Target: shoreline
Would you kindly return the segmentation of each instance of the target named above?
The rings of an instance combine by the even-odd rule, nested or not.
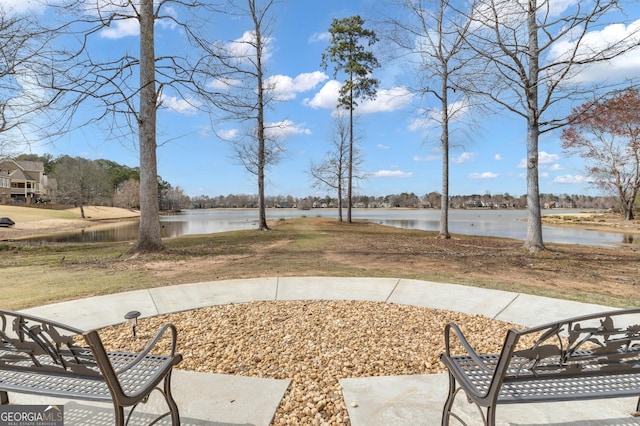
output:
[[[11,227],[0,227],[0,241],[11,241],[48,235],[72,232],[111,226],[115,223],[125,223],[139,220],[140,212],[136,211],[113,207],[89,206],[84,207],[86,219],[81,219],[79,207],[62,210],[41,209],[22,206],[12,206],[0,205],[0,217],[9,217],[17,223]],[[543,215],[542,222],[543,226],[548,226],[583,229],[583,230],[640,235],[640,220],[625,221],[618,215],[611,213],[592,213],[580,211],[573,213],[549,214]]]
[[[622,219],[621,216],[611,213],[586,213],[579,212],[575,213],[555,214],[543,215],[542,224],[544,225],[568,228],[574,228],[592,231],[609,232],[623,234],[640,234],[640,220],[635,220],[627,221]]]
[[[0,227],[0,241],[13,241],[47,235],[65,233],[110,226],[115,223],[123,223],[137,221],[140,215],[138,211],[129,210],[120,208],[95,206],[84,207],[85,215],[84,220],[81,216],[79,207],[61,210],[54,210],[15,206],[0,205],[0,217],[9,217],[16,223],[11,227]]]

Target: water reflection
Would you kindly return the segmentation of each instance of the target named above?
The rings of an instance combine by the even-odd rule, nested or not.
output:
[[[179,214],[161,217],[161,236],[165,239],[185,235],[217,233],[238,230],[257,229],[258,210],[246,209],[216,209],[214,210],[188,210]],[[503,237],[524,240],[526,236],[526,212],[518,210],[452,210],[449,216],[449,233],[456,234]],[[353,209],[353,218],[406,229],[417,229],[429,231],[439,231],[440,211],[434,210]],[[640,239],[631,234],[624,234],[557,227],[546,227],[542,228],[545,242],[604,246],[626,244],[640,245]],[[107,242],[136,240],[138,235],[138,222],[129,222],[106,227],[88,228],[81,232],[53,235],[34,239],[49,242]],[[273,209],[267,211],[267,220],[274,220],[301,217],[333,217],[337,219],[337,211],[333,209],[316,209],[309,211],[290,209]],[[543,214],[562,214],[561,210],[545,211]]]
[[[108,227],[101,226],[94,228],[86,228],[78,232],[61,233],[48,236],[33,238],[33,240],[51,242],[109,242],[133,240],[137,239],[139,226],[137,222],[118,224]]]

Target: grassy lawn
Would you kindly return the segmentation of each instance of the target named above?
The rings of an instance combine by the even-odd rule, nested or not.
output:
[[[269,232],[253,230],[165,239],[166,250],[160,253],[132,256],[128,254],[132,242],[108,243],[48,243],[0,242],[0,306],[6,309],[17,309],[76,298],[161,286],[227,279],[279,276],[397,277],[454,283],[528,293],[620,307],[640,304],[640,258],[631,248],[610,248],[552,244],[547,251],[534,255],[523,249],[521,241],[496,238],[455,235],[449,240],[439,240],[433,232],[400,229],[364,222],[349,224],[326,218],[301,218],[273,221]]]

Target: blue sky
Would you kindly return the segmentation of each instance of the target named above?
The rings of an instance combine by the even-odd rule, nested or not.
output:
[[[326,191],[314,191],[309,171],[311,162],[320,162],[330,147],[332,120],[339,84],[332,79],[332,68],[325,71],[320,66],[321,56],[328,44],[328,30],[333,19],[359,14],[366,20],[365,26],[374,30],[373,6],[385,4],[375,0],[332,0],[314,1],[290,0],[276,4],[274,11],[276,16],[266,66],[268,77],[277,83],[279,102],[268,112],[267,121],[283,125],[282,143],[286,149],[279,163],[267,171],[266,195],[325,195]],[[362,170],[369,176],[355,189],[355,194],[380,195],[412,191],[420,196],[441,189],[441,156],[439,150],[439,130],[432,125],[429,132],[416,124],[420,119],[419,110],[433,108],[433,100],[419,103],[408,88],[414,84],[410,68],[399,62],[387,62],[382,55],[377,56],[382,65],[373,75],[380,80],[377,100],[362,102],[359,109],[360,149],[363,154]],[[180,99],[167,95],[164,108],[158,113],[158,171],[162,178],[191,196],[257,193],[256,179],[240,165],[228,143],[218,137],[239,130],[232,122],[212,124],[207,116],[197,113]],[[450,194],[503,193],[519,196],[526,193],[524,159],[526,152],[526,124],[523,119],[507,113],[498,115],[485,113],[474,127],[454,133],[450,158]],[[575,157],[568,158],[562,152],[559,132],[542,135],[540,142],[540,191],[544,193],[598,194],[587,182],[582,161]],[[103,134],[90,127],[75,132],[51,144],[41,144],[33,149],[38,153],[78,156],[93,159],[105,158],[132,167],[138,166],[138,153],[135,145],[106,140]],[[125,21],[100,34],[101,48],[117,52],[135,48],[138,42],[137,26]],[[633,77],[640,68],[640,50],[617,59],[614,63],[591,69],[589,78],[593,80],[618,74],[622,77]],[[607,34],[624,33],[630,24],[640,25],[640,7],[630,2],[625,5],[624,14],[610,18],[612,26],[598,28],[602,33],[591,35],[595,41]],[[221,15],[213,25],[219,26],[221,41],[228,42],[241,39],[250,28],[247,22]],[[158,43],[179,43],[181,37],[173,27],[157,25],[156,34]],[[21,0],[2,0],[21,9],[35,7],[32,3]],[[552,0],[563,7],[569,7],[579,0]]]

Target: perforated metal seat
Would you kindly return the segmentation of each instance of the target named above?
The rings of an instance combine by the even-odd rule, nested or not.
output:
[[[445,327],[445,351],[440,358],[449,371],[449,394],[443,410],[442,425],[447,426],[451,417],[463,421],[451,411],[456,394],[463,390],[470,402],[486,409],[484,421],[487,426],[495,425],[496,405],[503,404],[599,399],[640,396],[640,307],[579,317],[524,330],[508,330],[500,354],[479,354],[474,351],[458,326],[452,323]],[[636,409],[640,412],[640,397]]]
[[[170,415],[174,426],[181,424],[178,408],[171,394],[170,378],[173,367],[182,361],[182,356],[176,353],[177,330],[170,323],[162,327],[141,353],[106,352],[96,329],[86,332],[52,321],[8,311],[0,310],[0,403],[9,404],[8,392],[14,392],[95,401],[111,401],[115,409],[115,425],[125,425],[137,405],[146,401],[150,393],[157,390],[163,394],[169,410],[158,417],[153,422]],[[171,339],[170,355],[157,355],[151,353],[159,340],[165,336]],[[125,420],[124,407],[131,407],[129,415]],[[80,337],[87,343],[86,347],[76,343]]]

